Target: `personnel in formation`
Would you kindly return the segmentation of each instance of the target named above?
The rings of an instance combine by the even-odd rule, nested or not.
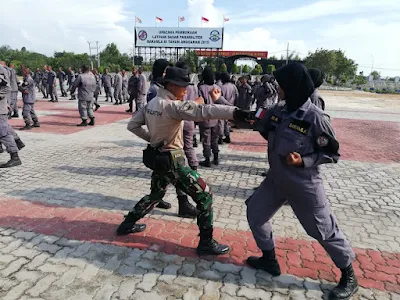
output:
[[[122,105],[122,87],[123,85],[122,80],[122,76],[119,68],[117,68],[116,73],[114,77],[113,83],[114,93],[115,104],[113,105],[118,105],[118,104]]]
[[[17,118],[19,117],[18,106],[18,100],[17,102],[18,94],[18,80],[16,72],[14,68],[14,64],[10,63],[8,68],[10,75],[11,95],[10,104],[9,102],[11,109],[11,118]]]
[[[48,94],[49,94],[51,98],[49,101],[52,102],[58,102],[58,98],[56,88],[56,82],[57,74],[53,71],[51,66],[48,66],[48,78],[47,82],[48,90]]]
[[[96,88],[96,80],[94,75],[90,71],[88,65],[83,65],[81,69],[82,73],[83,74],[79,74],[71,88],[71,93],[74,93],[78,87],[78,108],[79,112],[82,122],[76,126],[85,126],[89,125],[91,126],[95,125],[95,117],[93,112],[94,92]],[[87,123],[88,118],[91,120]]]
[[[64,87],[64,83],[67,77],[67,76],[64,71],[63,71],[61,67],[59,67],[58,72],[58,77],[61,94],[61,97],[67,97],[67,92],[66,92]]]
[[[128,77],[125,70],[122,70],[121,74],[122,76],[122,99],[124,103],[128,101],[129,97],[128,90]]]
[[[142,67],[139,67],[138,72],[138,77],[139,81],[138,86],[138,92],[136,100],[136,109],[137,111],[141,109],[145,105],[146,101],[147,89],[147,81],[145,75],[144,76]]]
[[[233,106],[237,101],[239,93],[237,88],[231,81],[230,77],[228,73],[221,73],[221,80],[222,84],[221,91],[222,95],[229,103],[229,104]],[[228,120],[224,120],[222,124],[223,128],[222,130],[225,138],[223,142],[227,143],[231,143],[230,132],[231,130],[230,125]]]
[[[256,102],[257,110],[261,107],[265,108],[269,108],[271,106],[276,103],[276,101],[275,103],[276,98],[274,94],[274,88],[270,82],[271,76],[269,75],[263,75],[262,79],[261,80],[261,86],[258,88],[256,96]]]
[[[239,92],[238,101],[236,105],[240,108],[244,110],[250,110],[251,105],[252,101],[252,91],[251,87],[248,83],[247,78],[243,76],[239,78],[239,83],[238,90]]]
[[[128,103],[129,101],[129,106],[128,110],[125,111],[127,112],[133,112],[133,102],[136,101],[137,96],[138,92],[138,88],[139,80],[137,74],[137,69],[134,67],[133,66],[131,77],[129,78],[128,85],[129,98]],[[135,104],[135,109],[136,107],[136,102]]]
[[[96,111],[101,107],[98,103],[98,97],[101,91],[101,77],[97,70],[95,69],[94,68],[92,72],[95,77],[96,83],[96,87],[94,93],[94,104],[95,108],[94,111]]]
[[[42,80],[41,91],[43,95],[43,98],[46,99],[48,98],[49,91],[48,84],[48,73],[47,65],[44,65],[42,75]]]
[[[10,125],[8,123],[8,113],[9,111],[8,100],[10,96],[11,88],[10,84],[9,71],[5,67],[5,63],[2,61],[0,61],[0,148],[2,153],[3,151],[2,145],[4,145],[7,151],[10,155],[10,160],[6,163],[0,165],[0,168],[7,168],[16,166],[21,165],[21,161],[18,154],[19,150],[25,147],[21,140]]]
[[[279,91],[282,101],[267,110],[261,108],[256,115],[259,120],[256,125],[260,133],[268,142],[268,159],[270,167],[266,178],[250,198],[246,200],[247,208],[247,218],[252,232],[258,246],[262,251],[262,257],[249,257],[246,262],[252,267],[264,270],[274,276],[281,275],[280,267],[275,255],[275,247],[270,220],[279,209],[287,202],[291,207],[308,235],[316,239],[327,252],[335,264],[341,270],[342,275],[339,285],[331,291],[330,299],[347,299],[357,291],[358,286],[352,265],[355,255],[343,233],[339,228],[326,197],[319,165],[329,163],[336,163],[339,158],[339,144],[336,138],[328,116],[313,104],[309,98],[314,90],[313,82],[306,68],[301,63],[292,63],[274,72],[275,77],[280,87]]]
[[[111,76],[108,72],[108,69],[106,68],[103,73],[102,78],[102,85],[104,88],[106,99],[105,101],[108,102],[108,98],[110,98],[110,101],[112,104],[113,100],[111,88],[112,86],[112,80]]]
[[[24,119],[25,125],[21,130],[29,130],[33,127],[40,127],[39,121],[34,109],[35,101],[36,103],[35,85],[34,80],[30,77],[30,68],[23,69],[24,77],[23,83],[19,86],[19,90],[22,94],[23,105],[23,109],[22,114]]]
[[[196,251],[200,255],[215,255],[224,254],[229,251],[229,246],[218,244],[213,238],[212,195],[210,189],[204,181],[200,178],[198,173],[185,165],[182,134],[183,120],[201,121],[211,119],[243,119],[246,114],[232,106],[199,105],[192,101],[182,101],[186,92],[186,88],[190,83],[190,78],[185,70],[174,67],[168,67],[164,80],[164,88],[159,88],[157,97],[151,100],[145,107],[134,114],[128,125],[128,130],[150,143],[144,152],[143,161],[147,167],[153,170],[150,195],[143,197],[127,215],[116,231],[118,235],[122,235],[144,231],[146,226],[142,224],[135,223],[150,212],[165,195],[168,184],[173,184],[180,192],[188,194],[196,202],[199,213],[197,220],[200,232],[200,241]],[[218,90],[213,90],[213,99],[217,100],[221,95]],[[148,129],[143,128],[146,124]]]
[[[67,73],[67,77],[68,89],[70,92],[70,99],[68,100],[75,100],[76,98],[75,93],[73,93],[71,92],[71,88],[75,80],[75,74],[71,67],[69,67]]]
[[[318,89],[322,84],[324,80],[324,75],[321,70],[314,68],[312,68],[308,70],[311,77],[313,81],[315,89],[311,96],[310,95],[311,102],[321,109],[325,111],[325,103],[323,99],[318,90]]]
[[[34,74],[34,78],[33,78],[35,82],[35,85],[39,93],[40,91],[41,93],[41,87],[42,75],[42,71],[41,73],[40,68],[37,68]]]

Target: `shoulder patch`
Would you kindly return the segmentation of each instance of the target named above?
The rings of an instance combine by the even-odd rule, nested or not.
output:
[[[320,136],[317,138],[317,142],[318,146],[322,147],[326,147],[328,145],[329,141],[329,139],[325,136]]]
[[[189,101],[185,101],[181,106],[180,104],[180,111],[183,111],[188,113],[192,113],[194,110],[196,105],[195,104],[195,103]]]

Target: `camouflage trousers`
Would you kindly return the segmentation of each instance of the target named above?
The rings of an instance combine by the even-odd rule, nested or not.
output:
[[[132,216],[135,222],[140,219],[153,210],[154,207],[162,200],[166,193],[168,184],[172,184],[176,187],[178,196],[186,194],[190,196],[196,204],[199,211],[199,214],[197,218],[197,224],[200,231],[210,229],[213,227],[212,194],[210,187],[205,182],[196,171],[194,171],[189,167],[182,165],[178,165],[173,171],[167,172],[160,172],[154,171],[152,175],[151,184],[151,193],[143,197],[134,207],[131,211]]]

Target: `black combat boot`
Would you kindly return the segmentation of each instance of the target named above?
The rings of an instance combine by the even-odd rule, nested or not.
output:
[[[129,212],[125,217],[124,221],[121,223],[117,229],[117,235],[126,235],[132,233],[142,232],[146,229],[146,225],[144,224],[136,224],[137,221],[132,212]]]
[[[205,158],[205,160],[200,162],[199,165],[205,167],[211,167],[211,165],[210,158]]]
[[[15,140],[17,146],[19,150],[23,149],[25,146],[25,145],[22,141],[21,139],[16,139],[18,140]]]
[[[165,209],[169,209],[171,208],[171,204],[168,202],[161,200],[157,205],[156,207],[158,208]]]
[[[77,126],[81,127],[89,125],[87,123],[87,120],[86,119],[82,119],[82,122],[79,124]]]
[[[99,104],[95,103],[95,105],[94,103],[95,107],[94,111],[97,111],[101,106]]]
[[[278,262],[276,258],[275,249],[271,249],[273,250],[263,250],[263,256],[261,257],[249,257],[247,260],[247,264],[253,268],[263,270],[267,272],[273,276],[279,276],[281,273],[280,267]]]
[[[19,114],[18,113],[14,113],[11,117],[12,118],[19,118]]]
[[[90,117],[90,122],[87,124],[90,126],[94,126],[95,124],[95,117]]]
[[[26,123],[27,124],[23,127],[19,129],[21,130],[31,130],[32,128],[32,126],[30,124]]]
[[[132,113],[132,109],[129,109],[124,111],[126,112],[129,113],[127,112]]]
[[[115,105],[119,105],[118,101],[117,101],[113,104]]]
[[[228,136],[222,141],[225,143],[231,143],[231,141],[230,136]]]
[[[183,196],[178,196],[179,209],[178,210],[178,216],[182,218],[192,218],[192,219],[196,218],[199,213],[199,211],[188,201],[188,197],[185,195]]]
[[[218,153],[214,153],[214,157],[213,164],[215,165],[219,165],[219,154]]]
[[[21,165],[22,163],[17,152],[13,153],[10,153],[10,159],[7,163],[0,165],[0,168],[6,168],[15,167]]]
[[[222,255],[227,253],[230,251],[230,247],[226,245],[220,244],[215,240],[212,237],[213,231],[212,227],[211,229],[203,230],[200,231],[200,240],[197,248],[196,251],[198,255]]]
[[[329,296],[329,300],[349,299],[349,298],[357,292],[359,287],[358,284],[352,265],[350,264],[347,268],[341,269],[342,275],[338,285],[330,292]]]
[[[223,138],[219,138],[218,140],[218,144],[221,145],[223,144]]]
[[[34,121],[33,127],[39,128],[40,126],[40,125],[39,121]]]
[[[193,147],[196,148],[198,147],[197,137],[195,134],[193,137]]]

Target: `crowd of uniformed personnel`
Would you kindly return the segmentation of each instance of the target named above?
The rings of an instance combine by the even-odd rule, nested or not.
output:
[[[12,167],[22,164],[17,153],[25,146],[8,122],[8,117],[18,117],[16,93],[22,92],[25,129],[41,126],[33,108],[36,100],[35,85],[50,102],[57,102],[56,81],[58,77],[62,97],[66,97],[69,90],[72,100],[76,98],[75,93],[78,89],[78,109],[82,121],[78,126],[95,125],[94,111],[100,107],[97,101],[103,85],[107,101],[118,105],[129,101],[129,109],[125,112],[134,112],[127,129],[149,143],[143,154],[143,163],[153,171],[151,179],[151,192],[140,200],[125,217],[117,229],[118,236],[144,231],[147,226],[136,223],[155,207],[167,209],[171,207],[170,203],[163,201],[169,183],[175,186],[179,205],[178,216],[188,218],[197,218],[200,239],[197,249],[198,255],[219,255],[227,253],[231,248],[217,242],[213,237],[213,223],[212,194],[209,187],[197,172],[198,161],[194,148],[197,143],[194,126],[199,126],[204,158],[200,165],[210,167],[212,154],[214,166],[219,164],[219,143],[230,143],[231,126],[253,128],[268,141],[268,161],[270,166],[264,181],[246,201],[248,223],[258,246],[262,252],[262,257],[248,257],[247,264],[252,267],[263,270],[274,276],[280,275],[281,271],[276,255],[270,219],[283,204],[290,205],[307,233],[321,244],[341,271],[342,275],[340,282],[330,293],[330,299],[347,299],[357,291],[358,285],[352,265],[355,255],[343,233],[339,228],[326,198],[319,166],[328,163],[336,163],[339,158],[339,143],[336,138],[328,117],[324,112],[325,104],[317,89],[323,82],[323,73],[316,69],[308,70],[299,63],[290,64],[274,72],[273,76],[265,75],[252,81],[250,76],[243,76],[237,79],[227,73],[217,74],[209,67],[205,67],[200,76],[200,82],[197,86],[191,83],[188,66],[183,62],[179,62],[174,66],[162,58],[154,63],[150,87],[147,92],[145,77],[141,68],[133,68],[131,78],[127,77],[126,72],[118,70],[112,77],[105,68],[103,76],[83,65],[78,76],[69,68],[66,75],[60,67],[57,75],[49,65],[36,72],[32,78],[30,68],[23,68],[24,78],[22,83],[18,83],[13,68],[0,61],[0,140],[12,158],[0,168]],[[196,204],[196,208],[189,202],[188,195]],[[257,113],[250,111],[255,103]],[[63,86],[66,80],[68,85],[67,91]]]

